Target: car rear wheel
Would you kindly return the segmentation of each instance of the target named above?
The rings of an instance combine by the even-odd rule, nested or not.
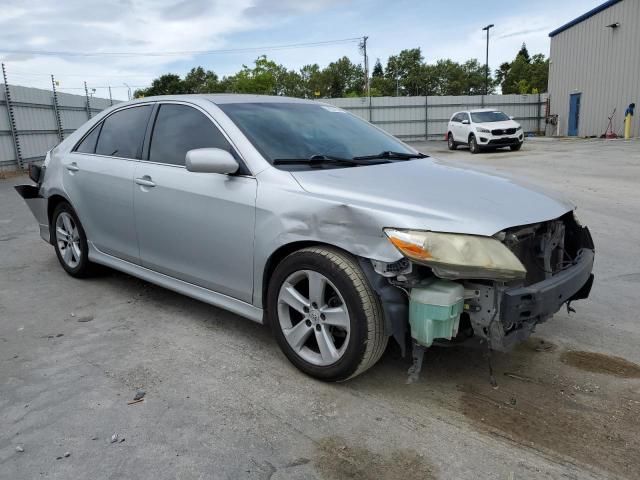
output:
[[[511,145],[510,148],[513,151],[519,151],[521,149],[522,145],[522,143],[515,145]]]
[[[72,276],[81,278],[87,276],[92,272],[93,266],[88,258],[88,247],[85,232],[76,214],[71,206],[68,203],[64,202],[57,205],[52,215],[51,224],[54,228],[54,247],[59,261],[66,272]]]
[[[327,381],[343,381],[361,374],[377,362],[385,350],[388,339],[384,331],[384,322],[380,300],[372,289],[354,257],[338,249],[319,247],[310,247],[292,253],[277,266],[269,284],[267,308],[272,331],[285,355],[301,371],[313,377]]]
[[[470,135],[469,140],[469,149],[472,154],[476,154],[480,152],[480,148],[474,135]]]
[[[448,149],[451,150],[455,150],[457,149],[457,145],[455,141],[454,140],[453,136],[450,132],[447,137],[448,145]]]

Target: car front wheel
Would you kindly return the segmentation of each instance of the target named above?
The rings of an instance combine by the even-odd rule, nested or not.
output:
[[[476,154],[479,153],[480,149],[475,136],[471,135],[469,139],[469,149],[472,154]]]
[[[53,213],[51,220],[51,224],[55,230],[53,231],[54,246],[58,260],[66,272],[72,276],[81,278],[89,275],[93,270],[93,265],[88,258],[88,248],[86,236],[83,228],[73,208],[67,203],[64,202],[57,205]]]
[[[521,148],[522,147],[522,143],[518,143],[520,144],[512,145],[510,147],[511,151],[519,151]]]
[[[267,306],[269,320],[274,335],[287,358],[301,371],[313,377],[326,381],[342,381],[359,375],[375,364],[382,355],[386,347],[388,338],[385,334],[382,308],[379,300],[354,257],[338,249],[321,247],[309,247],[290,254],[275,269],[269,285]]]
[[[454,140],[453,136],[450,132],[447,137],[448,145],[448,149],[451,150],[455,150],[457,149],[457,145],[455,141]]]

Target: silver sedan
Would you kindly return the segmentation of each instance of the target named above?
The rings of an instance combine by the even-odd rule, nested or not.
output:
[[[311,376],[330,381],[346,380],[367,370],[379,360],[391,338],[417,359],[431,345],[483,338],[491,348],[506,349],[527,337],[539,323],[549,319],[563,304],[589,296],[594,249],[588,230],[577,222],[572,204],[511,180],[439,163],[365,121],[331,105],[299,99],[245,95],[190,95],[147,98],[116,105],[88,122],[47,154],[44,164],[29,169],[35,184],[16,187],[38,220],[42,238],[53,245],[63,270],[75,277],[90,276],[96,263],[107,266],[269,325],[284,353],[295,366]]]

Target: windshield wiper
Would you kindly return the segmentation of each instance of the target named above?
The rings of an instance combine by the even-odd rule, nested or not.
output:
[[[291,158],[273,159],[273,165],[300,164],[304,164],[312,166],[331,165],[356,166],[377,164],[378,163],[388,163],[386,162],[376,162],[374,163],[361,160],[369,160],[366,158],[352,158],[352,159],[328,155],[315,154],[308,158]]]
[[[425,158],[429,156],[421,153],[407,153],[391,151],[384,151],[377,154],[363,156],[359,156],[353,157],[353,160],[362,160],[383,159],[406,160],[414,158]]]

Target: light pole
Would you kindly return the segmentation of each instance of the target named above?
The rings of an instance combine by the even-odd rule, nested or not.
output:
[[[486,52],[485,75],[485,95],[489,94],[488,93],[489,77],[489,67],[488,63],[489,47],[489,31],[493,26],[494,28],[494,24],[490,24],[481,29],[486,32]]]
[[[127,83],[123,83],[123,85],[127,87],[128,95],[128,99],[131,100],[131,88]]]

